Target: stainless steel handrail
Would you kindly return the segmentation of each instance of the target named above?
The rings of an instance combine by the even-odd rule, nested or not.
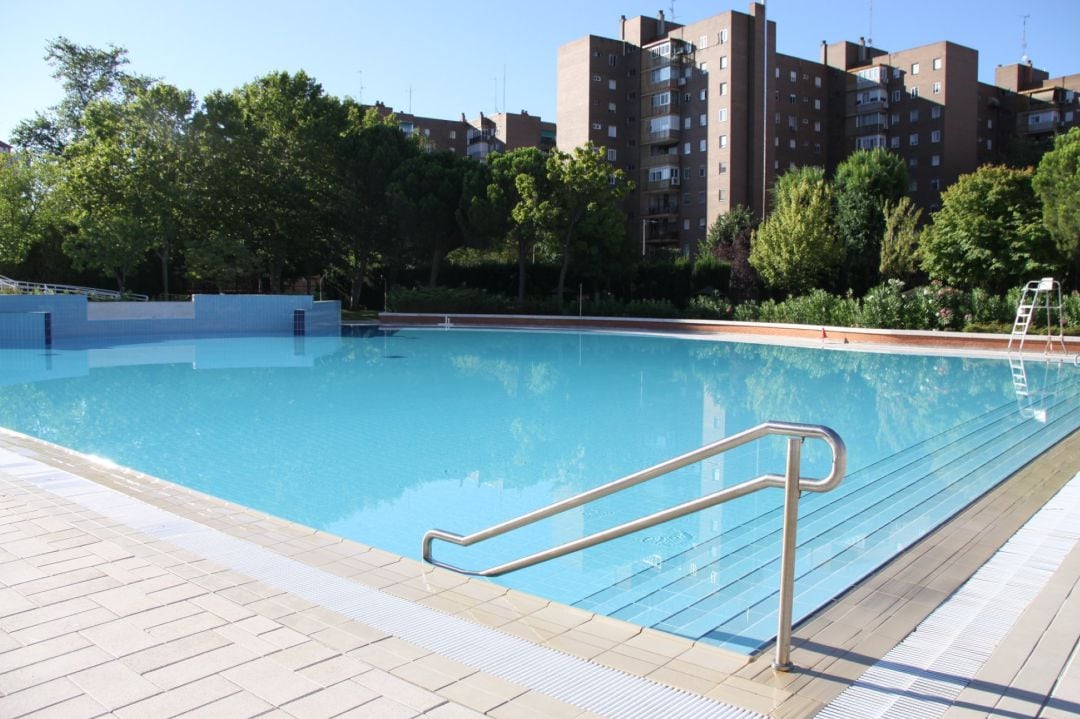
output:
[[[846,468],[846,446],[837,433],[826,426],[769,421],[679,456],[526,514],[465,536],[439,529],[431,529],[423,536],[422,557],[427,563],[466,575],[490,577],[497,576],[553,559],[720,504],[765,488],[774,487],[785,489],[783,540],[781,560],[780,612],[775,669],[790,671],[790,641],[797,520],[797,503],[801,491],[824,492],[835,488],[843,478]],[[468,546],[506,533],[604,497],[770,435],[789,436],[785,475],[766,474],[632,521],[485,570],[468,570],[432,558],[432,542],[437,539],[461,546]],[[832,449],[832,465],[829,474],[823,479],[803,478],[800,473],[801,442],[808,438],[823,440]]]
[[[67,294],[82,295],[89,298],[115,300],[149,301],[148,295],[136,293],[121,293],[117,291],[62,284],[18,281],[0,275],[0,287],[19,293],[52,295],[59,294]]]

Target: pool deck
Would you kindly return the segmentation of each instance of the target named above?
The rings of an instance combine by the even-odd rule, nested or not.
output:
[[[563,717],[620,716],[590,710],[538,688],[538,676],[509,681],[496,670],[484,670],[323,606],[154,534],[162,521],[139,530],[33,481],[12,467],[15,455],[38,469],[81,478],[183,521],[248,548],[239,554],[265,554],[300,564],[355,587],[465,620],[480,630],[549,648],[585,666],[611,668],[613,676],[637,677],[764,715],[795,719],[814,716],[908,635],[1080,470],[1080,435],[1077,431],[892,562],[794,630],[793,673],[774,673],[768,654],[751,659],[439,570],[130,471],[96,464],[76,453],[8,432],[0,438],[0,526],[0,717],[165,717],[180,716]],[[1048,583],[944,715],[952,719],[985,716],[1057,718],[1080,715],[1080,548],[1074,547]]]

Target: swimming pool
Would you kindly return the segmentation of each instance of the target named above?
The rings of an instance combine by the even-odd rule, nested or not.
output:
[[[1028,395],[1018,396],[1007,361],[840,351],[651,336],[586,333],[406,330],[370,337],[193,339],[0,352],[0,424],[282,517],[415,558],[424,532],[433,526],[464,534],[616,478],[770,419],[827,424],[849,445],[849,474],[838,489],[801,500],[795,617],[808,615],[1078,426],[1076,369],[1038,364],[1027,368]],[[781,492],[770,490],[497,580],[523,591],[743,652],[758,650],[775,633]],[[480,546],[464,549],[439,545],[439,556],[460,565],[481,567],[507,560],[783,467],[784,440],[765,440]],[[829,460],[821,443],[805,445],[804,475],[824,476]]]

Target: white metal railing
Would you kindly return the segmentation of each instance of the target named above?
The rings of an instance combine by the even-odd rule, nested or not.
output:
[[[422,558],[428,563],[466,575],[490,577],[497,576],[553,559],[721,504],[766,488],[783,488],[785,492],[779,599],[778,632],[774,668],[783,671],[791,670],[790,648],[798,505],[801,491],[826,492],[840,484],[846,470],[846,448],[842,439],[830,428],[819,425],[770,421],[592,489],[466,536],[439,529],[428,530],[422,540]],[[785,475],[766,474],[652,514],[512,561],[482,570],[464,569],[432,558],[432,542],[439,540],[462,546],[468,546],[495,537],[664,475],[772,434],[789,437]],[[823,440],[832,450],[832,465],[828,475],[821,479],[803,478],[800,473],[801,444],[807,438]]]
[[[92,299],[103,300],[119,300],[148,301],[148,295],[133,293],[121,293],[117,291],[61,284],[27,282],[14,280],[0,275],[0,292],[19,294],[40,294],[44,295],[67,294],[82,295]]]

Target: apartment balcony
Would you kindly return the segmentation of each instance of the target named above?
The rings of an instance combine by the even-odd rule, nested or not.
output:
[[[645,191],[648,192],[669,191],[673,189],[677,190],[680,186],[680,179],[676,177],[671,177],[658,180],[647,180]]]
[[[674,91],[681,87],[685,86],[687,82],[686,78],[677,76],[673,73],[670,77],[662,80],[650,81],[648,85],[649,92]]]
[[[1061,117],[1057,110],[1043,110],[1038,112],[1020,116],[1018,119],[1018,132],[1022,134],[1036,134],[1050,132],[1058,129],[1061,125]]]
[[[677,128],[670,128],[662,130],[647,132],[644,137],[643,143],[647,144],[670,144],[678,142],[680,138],[680,130]]]
[[[677,202],[667,204],[651,204],[646,208],[645,217],[650,218],[668,218],[676,216],[678,213],[679,207]]]

